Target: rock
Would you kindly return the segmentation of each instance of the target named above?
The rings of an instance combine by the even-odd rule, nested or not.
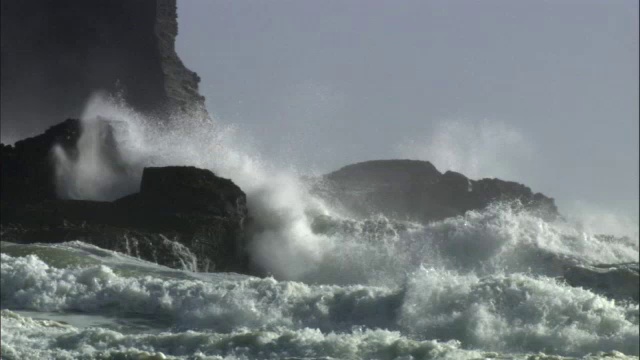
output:
[[[612,298],[619,300],[631,300],[638,302],[640,298],[640,268],[639,263],[616,264],[580,265],[570,266],[565,269],[564,278],[569,285],[576,287],[582,287]]]
[[[33,203],[57,198],[55,182],[55,168],[51,152],[55,144],[61,145],[67,152],[73,152],[81,132],[81,126],[80,121],[71,119],[50,128],[43,134],[16,142],[14,146],[6,145],[0,145],[1,176],[2,186],[1,199],[3,203]]]
[[[83,130],[83,125],[79,120],[69,119],[64,122],[50,128],[40,135],[19,141],[13,146],[0,144],[0,152],[2,187],[2,201],[12,203],[35,203],[46,200],[56,199],[62,190],[57,186],[56,159],[53,153],[57,147],[70,159],[75,159],[78,155],[78,150],[76,146]],[[115,141],[114,132],[119,123],[114,121],[97,121],[100,142],[98,151],[105,156],[107,165],[112,173],[128,177],[126,167]]]
[[[430,162],[413,160],[374,160],[366,162],[348,165],[336,171],[326,175],[326,178],[339,184],[345,188],[354,188],[363,189],[367,187],[372,187],[379,188],[383,187],[392,188],[402,188],[414,183],[431,183],[440,178],[441,174]]]
[[[179,166],[143,169],[140,191],[112,202],[62,199],[56,188],[56,168],[52,154],[53,149],[60,148],[71,160],[78,155],[76,146],[84,125],[79,120],[68,120],[49,129],[43,134],[17,142],[14,146],[0,146],[0,173],[2,177],[1,200],[3,240],[23,243],[38,242],[60,242],[78,240],[125,253],[169,266],[183,266],[186,252],[198,258],[190,269],[248,272],[248,260],[245,250],[245,223],[248,214],[245,194],[231,180],[220,178],[208,170]],[[116,122],[100,121],[96,124],[100,133],[100,152],[108,158],[105,162],[116,174],[123,163],[112,133],[120,125]],[[128,176],[122,168],[122,177]]]
[[[215,176],[211,171],[185,166],[174,166],[176,167],[148,168],[144,169],[141,182],[140,197],[151,210],[174,213],[179,212],[201,212],[213,215],[233,218],[246,216],[246,198],[243,192],[230,180]]]
[[[481,209],[496,201],[518,201],[522,207],[546,219],[553,219],[559,216],[554,200],[539,193],[533,193],[531,189],[522,184],[495,179],[472,180],[460,173],[448,171],[442,175],[430,162],[411,160],[376,160],[350,165],[312,181],[311,187],[313,191],[333,204],[356,216],[365,217],[380,214],[398,219],[423,222],[429,222],[463,214],[467,211]]]
[[[77,118],[81,116],[87,100],[97,90],[119,95],[136,111],[165,121],[173,114],[195,118],[207,118],[204,99],[198,92],[199,77],[184,66],[174,50],[177,33],[176,0],[98,0],[94,1],[76,0],[21,0],[1,2],[0,115],[3,134],[18,138],[31,135],[34,130],[48,126],[47,119]]]
[[[116,208],[128,213],[122,224],[129,228],[140,229],[149,232],[169,235],[188,248],[211,269],[218,271],[227,271],[248,272],[248,258],[245,252],[245,223],[248,217],[246,197],[243,191],[230,180],[215,176],[211,171],[190,167],[165,167],[161,168],[144,168],[140,192],[115,201]]]
[[[229,180],[217,177],[211,171],[188,167],[145,168],[144,176],[145,190],[113,202],[53,199],[31,204],[8,203],[2,202],[2,241],[22,243],[42,242],[51,243],[78,240],[108,249],[122,252],[164,265],[181,268],[185,251],[195,256],[193,268],[202,271],[225,271],[248,272],[248,260],[245,250],[244,227],[248,215],[245,194]],[[161,185],[155,185],[154,180],[165,180]],[[160,192],[166,186],[171,186],[171,191]],[[207,199],[213,200],[212,204],[206,204]]]

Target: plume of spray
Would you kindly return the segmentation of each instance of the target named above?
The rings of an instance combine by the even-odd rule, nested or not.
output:
[[[99,92],[91,96],[83,112],[80,128],[81,134],[76,145],[76,149],[66,150],[59,146],[55,146],[53,150],[54,159],[56,166],[56,182],[58,195],[64,198],[98,200],[112,200],[120,196],[135,192],[142,168],[141,156],[143,152],[136,148],[136,127],[126,126],[131,118],[135,119],[139,116],[122,104],[121,99],[110,97],[105,93]]]
[[[115,98],[96,93],[88,104],[82,122],[82,132],[76,153],[68,153],[58,147],[55,152],[60,192],[69,198],[110,200],[138,190],[143,168],[149,166],[189,165],[211,170],[219,176],[231,179],[245,191],[252,220],[252,237],[248,247],[252,260],[258,268],[281,279],[301,280],[319,283],[372,283],[397,284],[423,264],[462,271],[501,267],[519,271],[529,266],[532,249],[544,253],[566,254],[589,262],[612,261],[616,259],[637,260],[637,241],[606,247],[601,240],[577,232],[566,224],[548,224],[528,214],[513,214],[501,208],[493,208],[483,212],[475,212],[426,226],[415,224],[406,227],[386,218],[359,220],[346,219],[322,200],[312,195],[290,164],[275,164],[265,161],[236,127],[221,124],[213,119],[176,117],[165,123],[133,112]],[[475,253],[486,255],[470,261],[465,256],[471,245],[484,251]],[[318,219],[327,218],[331,231],[317,231]],[[107,119],[111,130],[106,132],[103,119]],[[512,262],[523,260],[521,265]]]
[[[248,247],[257,266],[265,271],[281,278],[296,279],[311,270],[329,248],[326,237],[314,233],[309,226],[312,217],[330,212],[323,202],[310,195],[294,171],[285,171],[263,160],[253,148],[249,139],[242,137],[235,127],[224,125],[210,118],[188,118],[174,116],[168,123],[139,114],[129,108],[119,98],[97,93],[90,98],[82,117],[81,135],[77,145],[77,151],[70,153],[59,147],[54,149],[59,193],[64,197],[76,199],[111,200],[138,191],[143,168],[149,166],[194,166],[211,170],[219,176],[231,179],[245,191],[253,222],[253,240]]]
[[[500,121],[485,120],[478,121],[449,120],[437,123],[430,134],[422,140],[408,139],[396,147],[398,153],[404,157],[431,161],[438,169],[458,171],[472,178],[497,177],[508,180],[530,179],[528,171],[521,164],[533,164],[536,146],[530,142],[520,129]],[[606,234],[629,237],[632,242],[638,243],[638,215],[622,214],[578,200],[566,204],[564,214],[571,226],[585,233],[594,234]]]
[[[451,170],[463,173],[471,178],[491,177],[514,178],[518,166],[533,155],[533,147],[518,129],[512,127],[502,122],[485,120],[481,121],[470,121],[452,120],[438,123],[434,126],[433,131],[423,140],[410,139],[397,146],[398,153],[404,157],[422,159],[430,161],[438,168],[444,170]]]

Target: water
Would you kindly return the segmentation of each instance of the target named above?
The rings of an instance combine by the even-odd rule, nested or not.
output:
[[[58,191],[65,197],[109,200],[135,190],[144,165],[192,165],[211,169],[221,176],[231,178],[247,192],[250,209],[259,226],[249,246],[252,258],[272,277],[261,278],[229,273],[192,273],[196,255],[176,245],[184,270],[172,269],[76,241],[59,244],[1,244],[2,359],[407,359],[498,359],[637,358],[639,352],[639,303],[603,295],[596,289],[570,286],[562,277],[567,266],[638,263],[638,236],[632,230],[627,237],[602,237],[583,231],[584,227],[567,221],[546,222],[530,214],[502,204],[430,224],[407,223],[379,216],[358,220],[311,195],[294,171],[271,165],[246,149],[232,130],[213,122],[186,125],[180,119],[165,128],[99,96],[88,105],[80,158],[72,161],[57,149]],[[115,139],[122,151],[114,157],[122,166],[105,166],[115,159],[97,144],[101,128],[90,120],[99,116],[121,121]]]

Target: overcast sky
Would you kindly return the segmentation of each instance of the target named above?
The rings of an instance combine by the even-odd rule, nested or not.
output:
[[[206,96],[208,109],[220,121],[238,126],[241,132],[253,138],[256,147],[267,157],[289,162],[303,169],[330,171],[352,162],[386,158],[410,158],[430,160],[442,171],[452,168],[473,177],[499,177],[520,182],[557,199],[562,210],[581,204],[638,216],[639,149],[638,132],[638,0],[471,1],[277,0],[268,1],[216,0],[178,0],[179,24],[178,51],[185,64],[202,77],[201,93]]]

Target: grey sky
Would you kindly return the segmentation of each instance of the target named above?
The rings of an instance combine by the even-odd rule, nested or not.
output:
[[[329,171],[350,163],[371,159],[407,157],[433,161],[442,170],[450,167],[473,176],[495,176],[520,181],[558,200],[561,210],[572,207],[579,201],[638,217],[638,160],[638,4],[637,0],[512,1],[421,1],[326,0],[320,1],[278,0],[268,1],[178,0],[179,22],[178,52],[188,67],[198,72],[210,112],[221,121],[239,126],[241,132],[251,135],[264,156],[290,161],[297,166]]]

